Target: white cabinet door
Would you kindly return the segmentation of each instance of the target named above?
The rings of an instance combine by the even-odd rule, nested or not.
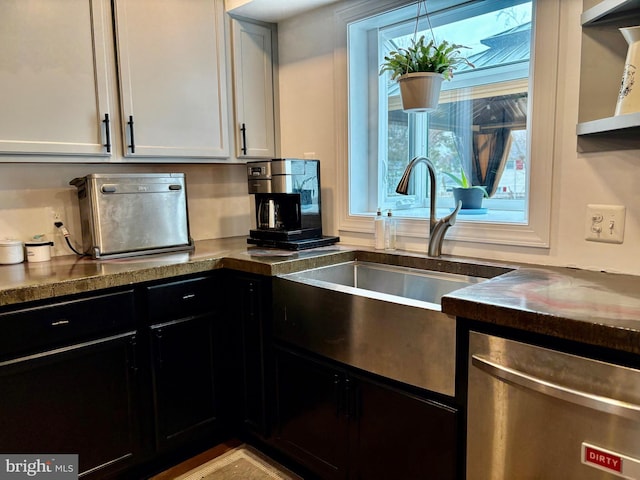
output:
[[[183,157],[224,158],[229,156],[229,144],[223,9],[222,0],[115,0],[116,33],[122,108],[122,124],[126,156]]]
[[[19,155],[43,154],[109,156],[108,122],[110,86],[108,81],[106,48],[109,41],[111,17],[108,0],[0,0],[0,154]],[[27,157],[18,157],[19,162]],[[17,157],[6,157],[11,161]]]
[[[273,158],[275,154],[274,103],[272,49],[272,31],[269,27],[233,18],[232,24],[233,59],[235,104],[236,154],[238,158]]]

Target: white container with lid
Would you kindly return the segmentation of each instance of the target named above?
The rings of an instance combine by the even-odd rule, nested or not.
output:
[[[25,243],[27,262],[40,262],[49,261],[51,258],[51,246],[53,246],[53,242],[49,241],[30,241]]]
[[[3,240],[0,240],[0,264],[15,264],[20,263],[24,261],[24,247],[22,242],[17,240],[12,240],[7,239]]]

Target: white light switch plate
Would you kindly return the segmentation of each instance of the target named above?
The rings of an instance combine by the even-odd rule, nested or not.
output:
[[[614,205],[588,204],[585,222],[585,239],[589,241],[623,244],[625,221],[626,209],[624,206]]]

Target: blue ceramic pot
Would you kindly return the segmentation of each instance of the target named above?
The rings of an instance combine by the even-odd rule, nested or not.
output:
[[[458,201],[462,201],[462,209],[478,209],[482,208],[482,202],[484,197],[484,193],[481,189],[475,188],[453,188],[453,193],[455,204],[456,206],[458,203]]]

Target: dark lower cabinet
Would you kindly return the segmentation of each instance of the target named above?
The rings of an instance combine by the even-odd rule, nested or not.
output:
[[[5,335],[21,337],[22,341],[10,347],[21,349],[22,355],[7,357],[4,349],[0,369],[0,451],[4,453],[54,454],[66,453],[79,455],[79,472],[82,478],[101,478],[132,465],[139,456],[138,399],[137,393],[138,371],[135,352],[137,339],[135,328],[132,292],[123,292],[19,310],[0,315],[0,328]],[[45,336],[54,348],[45,348],[41,334]]]
[[[105,293],[98,293],[0,311],[0,453],[79,454],[79,472],[82,479],[129,478],[145,477],[147,467],[152,470],[166,458],[176,458],[213,445],[225,435],[223,396],[236,394],[225,385],[225,371],[229,370],[228,349],[234,350],[218,307],[218,277],[214,274]]]
[[[134,335],[128,335],[98,341],[89,345],[75,346],[60,352],[53,352],[34,358],[19,359],[16,363],[0,365],[0,381],[2,420],[0,424],[1,435],[0,448],[2,452],[45,454],[70,453],[79,454],[79,470],[81,474],[133,460],[136,450],[134,384],[135,372],[131,364]]]
[[[268,385],[273,382],[270,378],[270,358],[269,351],[271,343],[270,327],[271,319],[271,278],[262,276],[229,272],[230,280],[227,284],[228,289],[228,310],[227,317],[233,332],[231,340],[237,347],[233,356],[235,376],[234,380],[236,397],[235,413],[244,433],[263,439],[267,438],[270,431]]]
[[[213,354],[213,321],[209,316],[204,316],[167,323],[151,327],[153,374],[153,392],[156,447],[159,451],[168,449],[202,435],[211,430],[216,419]]]
[[[456,470],[457,414],[455,409],[396,389],[379,383],[357,379],[357,395],[359,403],[352,442],[352,455],[358,479],[423,479],[444,480],[456,478]]]
[[[456,409],[426,399],[289,349],[275,346],[276,393],[274,445],[294,458],[323,479],[387,479],[391,478],[448,480],[456,478],[456,448],[457,414]]]
[[[154,426],[156,451],[162,452],[207,438],[213,439],[219,424],[218,406],[219,369],[217,359],[223,356],[221,350],[226,342],[220,324],[221,318],[216,312],[215,292],[216,283],[214,278],[202,277],[148,287],[147,298],[150,324],[149,328]]]
[[[315,472],[323,479],[345,479],[348,472],[348,461],[349,391],[351,381],[344,372],[280,348],[275,348],[276,396],[275,428],[274,439],[277,447],[292,455],[295,459]]]

